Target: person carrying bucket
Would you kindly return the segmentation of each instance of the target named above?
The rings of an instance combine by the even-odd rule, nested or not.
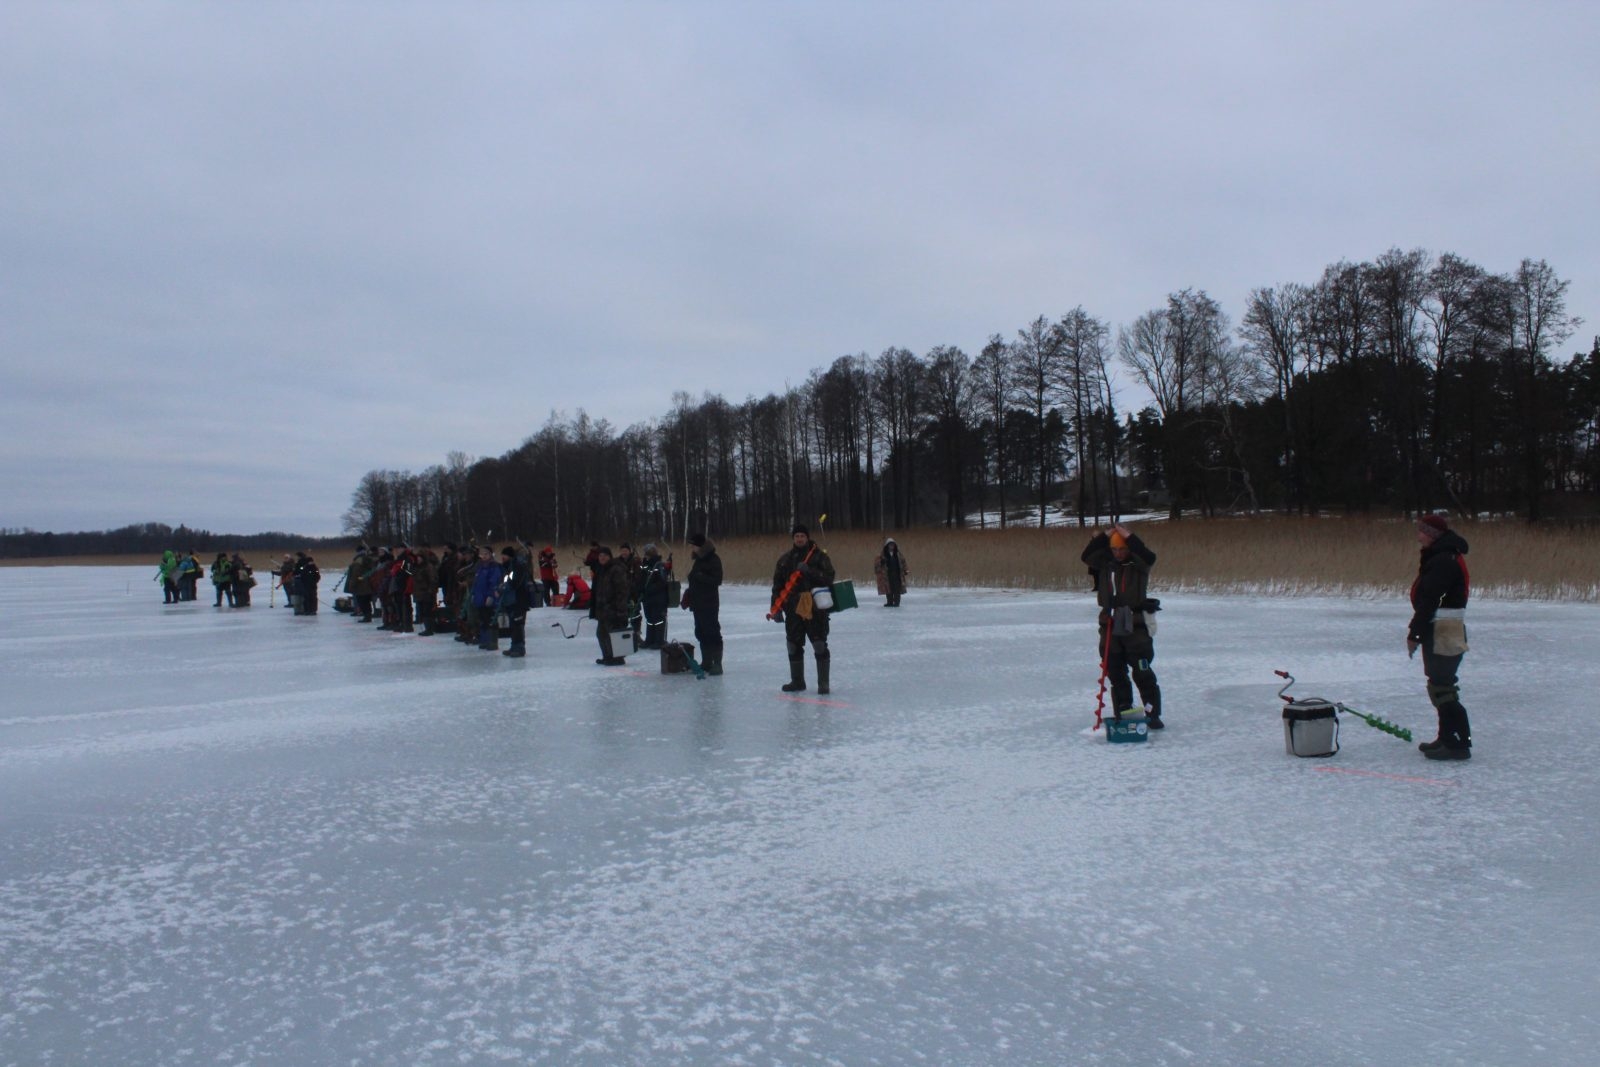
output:
[[[1419,571],[1409,593],[1414,613],[1408,625],[1406,643],[1410,656],[1421,648],[1429,698],[1437,712],[1439,730],[1435,740],[1418,745],[1425,757],[1434,760],[1465,760],[1471,758],[1471,733],[1468,715],[1458,696],[1457,673],[1467,647],[1464,613],[1469,597],[1469,577],[1464,557],[1468,551],[1467,541],[1449,527],[1448,520],[1440,514],[1423,515],[1417,523],[1417,541],[1421,545]]]
[[[812,590],[832,586],[835,576],[834,568],[826,552],[810,539],[808,526],[797,524],[792,529],[793,547],[777,560],[772,584],[773,602],[767,618],[784,624],[791,679],[781,687],[784,692],[797,692],[806,690],[804,663],[804,644],[809,638],[815,656],[819,694],[829,694],[830,651],[828,646],[829,612],[815,606]]]
[[[1114,714],[1131,710],[1134,684],[1146,709],[1146,724],[1151,731],[1164,728],[1160,687],[1153,669],[1154,648],[1149,616],[1159,609],[1159,602],[1147,597],[1149,572],[1157,557],[1139,538],[1119,522],[1108,531],[1098,531],[1080,556],[1092,574],[1100,608],[1098,636],[1103,675],[1110,680]]]

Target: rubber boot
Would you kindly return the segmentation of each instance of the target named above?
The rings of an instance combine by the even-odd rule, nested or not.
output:
[[[818,682],[817,689],[818,694],[826,694],[830,693],[829,682],[829,674],[831,657],[821,656],[815,658]]]
[[[804,659],[801,657],[789,659],[791,681],[781,687],[783,692],[799,692],[807,689],[804,675]]]
[[[704,650],[704,657],[705,661],[702,665],[707,674],[713,676],[719,676],[723,675],[722,659],[723,649],[719,646],[714,649]]]

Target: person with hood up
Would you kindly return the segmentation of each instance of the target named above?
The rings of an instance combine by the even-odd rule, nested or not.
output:
[[[777,560],[772,583],[773,607],[767,618],[784,623],[791,678],[781,689],[789,693],[805,691],[804,646],[807,639],[811,642],[817,669],[817,693],[830,693],[831,653],[828,646],[829,612],[815,607],[812,590],[832,585],[835,577],[834,568],[826,552],[809,538],[809,528],[802,523],[792,527],[792,548]]]
[[[314,615],[318,613],[318,600],[320,581],[320,571],[312,555],[303,552],[297,554],[298,558],[294,565],[291,579],[293,588],[298,598],[296,614],[305,615]]]
[[[531,570],[527,555],[518,552],[516,546],[508,545],[501,550],[502,583],[500,588],[499,609],[507,618],[511,646],[501,654],[507,657],[520,658],[525,657],[526,619],[532,600],[532,587]]]
[[[1130,669],[1146,713],[1147,725],[1150,730],[1163,729],[1161,689],[1151,665],[1155,654],[1149,616],[1159,607],[1159,603],[1147,597],[1149,573],[1157,557],[1136,534],[1120,523],[1092,538],[1080,557],[1092,573],[1099,604],[1099,639],[1103,668],[1110,681],[1114,715],[1133,709]]]
[[[179,563],[176,553],[170,549],[163,551],[162,561],[159,565],[158,572],[154,579],[162,585],[165,605],[179,602],[179,591],[176,580],[176,576]]]
[[[887,538],[884,543],[882,550],[874,562],[873,569],[876,580],[878,594],[886,596],[885,607],[898,607],[906,587],[906,582],[909,572],[908,565],[894,538]]]
[[[691,611],[694,619],[694,635],[700,647],[702,666],[708,675],[719,676],[723,674],[723,640],[719,623],[720,589],[723,579],[723,566],[715,546],[702,531],[689,536],[693,560],[679,606]]]
[[[1470,591],[1470,578],[1464,557],[1468,551],[1467,541],[1450,528],[1446,516],[1428,513],[1417,522],[1416,535],[1420,548],[1419,572],[1409,591],[1413,614],[1407,628],[1406,647],[1412,657],[1421,648],[1428,696],[1437,713],[1438,733],[1435,739],[1418,745],[1425,757],[1432,760],[1468,760],[1472,754],[1471,728],[1466,710],[1459,700],[1458,671],[1467,648],[1464,614]]]
[[[372,619],[372,591],[371,572],[373,568],[373,558],[366,544],[358,544],[356,551],[345,573],[345,590],[351,595],[353,607],[352,619],[359,623],[370,623]]]
[[[662,649],[667,641],[668,578],[665,568],[665,563],[654,543],[645,545],[639,568],[638,585],[638,596],[644,625],[642,647],[652,649]]]

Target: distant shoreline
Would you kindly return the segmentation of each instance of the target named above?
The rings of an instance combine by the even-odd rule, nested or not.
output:
[[[160,557],[142,553],[127,554],[91,554],[72,556],[26,557],[0,559],[0,567],[127,566],[149,566],[153,571],[160,565]],[[248,550],[240,553],[248,564],[259,569],[304,549],[277,548],[269,550]],[[322,554],[339,559],[341,567],[354,553],[354,545],[321,550]],[[216,552],[208,553],[197,553],[196,558],[207,568],[215,559]],[[312,556],[318,556],[318,551],[312,551]]]

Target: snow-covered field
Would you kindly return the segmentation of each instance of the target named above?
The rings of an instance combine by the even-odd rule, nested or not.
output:
[[[597,668],[592,637],[562,641],[550,609],[531,616],[529,657],[511,661],[449,640],[377,633],[329,610],[305,619],[260,601],[247,612],[162,604],[148,569],[0,569],[0,1064],[1238,1064],[1289,1065],[1592,1064],[1600,1042],[1600,852],[1593,726],[1600,688],[1600,611],[1591,605],[1491,602],[1474,605],[1463,690],[1476,730],[1475,760],[1429,764],[1410,745],[1349,720],[1332,760],[1285,755],[1273,667],[1294,670],[1300,695],[1320,694],[1430,731],[1419,663],[1405,659],[1401,601],[1167,597],[1156,657],[1172,726],[1145,746],[1110,746],[1091,733],[1097,670],[1092,607],[1086,596],[912,589],[897,612],[868,603],[834,619],[834,693],[785,698],[781,630],[763,619],[763,590],[726,591],[727,676],[716,680]]]

